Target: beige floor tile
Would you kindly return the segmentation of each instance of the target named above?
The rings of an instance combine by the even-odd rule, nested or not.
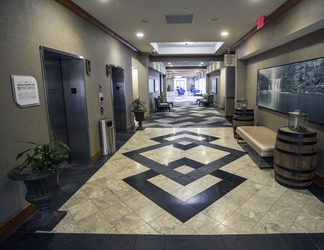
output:
[[[71,216],[69,217],[66,216],[60,223],[56,226],[55,227],[52,231],[52,232],[57,233],[81,233],[81,231],[75,220]]]
[[[253,228],[256,224],[253,220],[249,218],[244,216],[237,212],[235,212],[232,214],[226,219],[222,222],[222,224],[238,233],[249,233]]]
[[[83,188],[81,188],[84,192],[89,198],[97,198],[102,197],[108,194],[111,194],[111,191],[109,190],[103,185],[98,181],[91,181],[93,182],[88,182],[81,187]]]
[[[208,233],[211,235],[223,235],[236,234],[238,233],[233,230],[229,228],[222,224],[219,224],[217,227],[210,232]]]
[[[138,191],[127,185],[128,186],[126,186],[122,189],[116,190],[112,192],[119,198],[119,199],[123,201],[131,198],[140,194]]]
[[[143,195],[141,194],[137,194],[139,195],[135,195],[135,196],[128,199],[123,200],[124,203],[130,208],[134,211],[150,203],[152,203],[152,201],[147,198]]]
[[[122,202],[113,194],[109,194],[99,198],[93,198],[91,199],[96,206],[101,210],[103,210],[116,204],[120,202]]]
[[[228,206],[223,205],[216,202],[204,210],[202,213],[219,222],[221,222],[223,221],[235,211],[233,210]]]
[[[135,213],[139,215],[144,221],[149,222],[165,213],[166,213],[166,211],[154,203],[149,203],[149,204],[142,207],[136,210]]]
[[[184,224],[182,225],[172,232],[171,234],[178,235],[195,235],[198,233],[196,232],[191,228],[185,224]]]
[[[203,191],[212,186],[220,181],[220,179],[219,178],[208,175],[207,175],[203,177],[195,181],[194,181],[187,185],[185,187],[189,189],[198,193],[202,192]]]
[[[221,223],[217,221],[212,219],[212,218],[202,213],[200,213],[192,218],[188,221],[185,224],[191,228],[196,232],[199,234],[207,234],[220,224]]]
[[[298,205],[293,205],[285,203],[279,200],[273,205],[269,211],[276,214],[286,218],[288,218],[294,221],[295,221],[298,216],[300,213],[303,207],[304,206]]]
[[[250,199],[235,211],[251,219],[255,222],[258,223],[264,215],[268,212],[271,207],[272,206],[267,206],[267,205],[252,197],[251,199]]]
[[[80,229],[83,233],[89,233],[94,232],[100,228],[110,224],[109,220],[100,212],[97,212],[81,219],[76,221],[77,224]]]
[[[148,223],[152,228],[160,234],[169,234],[176,230],[176,229],[182,225],[182,223],[174,217],[168,213],[165,213]]]
[[[95,204],[91,201],[89,199],[89,201],[69,207],[69,211],[73,217],[76,221],[80,220],[93,214],[99,212],[99,210]]]
[[[183,187],[173,192],[171,192],[172,195],[183,201],[186,201],[198,194],[198,192],[192,190],[185,187]]]
[[[106,223],[103,227],[101,227],[94,229],[94,231],[90,233],[103,234],[117,234],[118,232],[114,226],[110,223]]]
[[[263,226],[263,230],[267,233],[273,233],[284,232],[288,232],[294,221],[294,220],[277,214],[272,212],[267,212],[263,217],[259,223],[261,223],[257,226],[261,225]],[[255,228],[259,230],[257,231],[261,231],[262,230],[257,227]]]
[[[189,173],[195,170],[195,169],[185,165],[184,165],[182,166],[181,166],[177,168],[173,169],[176,171],[180,173],[185,174]]]
[[[112,225],[117,229],[119,233],[125,234],[129,234],[131,233],[142,226],[146,224],[145,221],[140,218],[136,213],[132,212],[112,222]]]
[[[289,189],[280,197],[279,201],[295,206],[301,206],[303,207],[312,196],[313,198],[313,195],[308,192],[310,191],[306,190],[297,190]]]
[[[136,234],[141,234],[150,235],[154,234],[154,235],[158,234],[154,229],[147,224],[144,225],[136,229],[131,233]]]
[[[127,205],[122,202],[119,202],[114,205],[102,210],[102,212],[110,221],[114,221],[121,218],[122,217],[128,214],[133,212]]]
[[[81,204],[86,202],[90,200],[88,196],[80,189],[81,190],[79,190],[65,203],[66,207],[69,207]]]

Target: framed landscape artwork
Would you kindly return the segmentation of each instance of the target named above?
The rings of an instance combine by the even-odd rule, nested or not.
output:
[[[296,109],[300,109],[302,113],[307,113],[309,116],[309,121],[324,125],[324,58],[319,58],[306,61],[298,62],[290,64],[268,68],[258,70],[257,83],[257,106],[266,108],[287,114]]]

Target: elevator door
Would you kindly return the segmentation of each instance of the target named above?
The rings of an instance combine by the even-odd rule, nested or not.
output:
[[[126,113],[125,92],[124,73],[124,69],[120,67],[112,66],[111,64],[111,73],[112,89],[112,93],[114,112],[114,117],[115,127],[117,132],[124,132],[127,130],[126,117]]]
[[[50,136],[52,142],[60,141],[65,143],[69,146],[71,151],[70,157],[71,163],[85,162],[89,163],[91,160],[89,144],[88,121],[87,114],[85,88],[84,77],[84,64],[82,59],[52,51],[42,50],[43,69],[48,117]]]

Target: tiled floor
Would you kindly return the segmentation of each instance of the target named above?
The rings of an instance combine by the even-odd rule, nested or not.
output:
[[[23,226],[4,242],[3,249],[225,249],[324,249],[324,189],[314,184],[311,188],[304,190],[297,190],[284,187],[275,182],[273,168],[259,168],[256,162],[259,157],[243,143],[237,143],[231,127],[213,126],[197,127],[192,123],[180,126],[157,128],[149,125],[144,131],[139,131],[126,141],[113,156],[106,157],[94,164],[78,168],[72,167],[63,174],[63,186],[59,199],[62,205],[60,209],[68,212],[67,216],[50,232],[25,233]],[[79,183],[72,182],[72,178],[77,178]],[[262,162],[267,166],[272,162]]]
[[[94,174],[90,180],[67,201],[61,209],[69,213],[53,231],[61,233],[156,234],[242,234],[275,233],[324,233],[324,204],[307,190],[294,190],[281,186],[274,181],[273,169],[259,169],[245,152],[241,148],[233,137],[231,128],[171,129],[147,129],[137,132],[127,143]]]

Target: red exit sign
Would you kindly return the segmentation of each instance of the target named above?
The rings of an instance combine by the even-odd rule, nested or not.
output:
[[[264,20],[265,16],[260,16],[257,20],[257,29],[259,29],[264,26]]]

